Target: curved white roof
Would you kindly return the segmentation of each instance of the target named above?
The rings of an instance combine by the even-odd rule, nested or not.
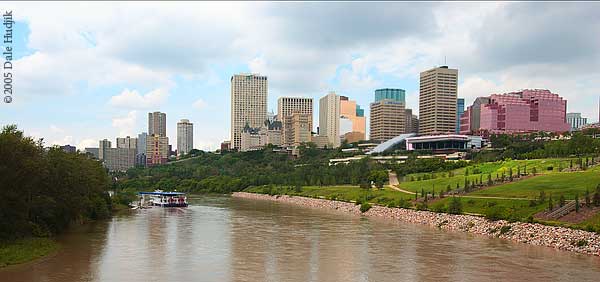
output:
[[[366,154],[379,153],[380,153],[388,150],[394,146],[406,140],[406,138],[412,137],[417,135],[414,133],[409,133],[405,134],[402,134],[382,143],[376,146],[373,150]]]

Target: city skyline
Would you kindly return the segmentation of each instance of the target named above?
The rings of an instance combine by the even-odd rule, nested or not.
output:
[[[595,70],[598,65],[599,49],[590,32],[598,29],[600,22],[593,17],[600,7],[597,3],[540,3],[535,7],[527,3],[377,3],[368,5],[359,3],[319,3],[303,4],[265,3],[260,5],[203,3],[173,4],[93,3],[76,13],[74,6],[67,4],[6,3],[15,13],[15,92],[13,103],[1,105],[0,118],[5,124],[16,123],[29,135],[45,139],[47,145],[75,145],[79,149],[98,146],[98,140],[137,135],[146,131],[146,113],[156,111],[168,113],[167,136],[176,141],[176,121],[185,118],[195,123],[194,148],[216,150],[222,140],[229,140],[230,109],[229,80],[232,75],[243,72],[256,73],[269,77],[268,110],[275,111],[278,97],[293,96],[317,99],[332,91],[356,101],[365,111],[368,127],[373,90],[381,88],[400,88],[406,90],[406,106],[418,114],[418,73],[443,64],[446,57],[449,67],[459,69],[458,94],[470,106],[476,97],[534,88],[548,89],[568,100],[567,112],[579,112],[591,122],[598,121],[598,96],[592,82],[599,80]],[[160,11],[170,20],[164,26],[157,21],[150,23],[151,29],[136,30],[136,22],[145,14]],[[208,45],[182,39],[189,34],[215,39]],[[305,13],[321,13],[323,22],[307,23]],[[571,24],[558,24],[550,14],[575,20]],[[356,21],[336,24],[340,14],[351,15]],[[285,32],[269,27],[270,20],[280,21]],[[383,10],[395,11],[393,18],[380,15]],[[124,10],[135,11],[127,18],[117,16]],[[312,121],[317,121],[318,107],[315,102]],[[160,41],[153,37],[157,32],[166,35]],[[101,11],[102,16],[93,16],[89,11]],[[249,18],[256,19],[250,27],[246,26]],[[292,38],[286,35],[290,31],[298,35]],[[205,28],[208,22],[215,30]],[[261,30],[261,35],[249,30]],[[485,34],[505,35],[493,37]]]

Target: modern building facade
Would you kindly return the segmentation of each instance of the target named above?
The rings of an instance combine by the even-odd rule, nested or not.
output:
[[[187,154],[193,149],[193,124],[187,119],[181,119],[177,124],[177,152],[179,156]]]
[[[87,154],[91,154],[93,158],[99,159],[99,148],[87,147],[84,150],[85,153]]]
[[[308,125],[309,135],[312,131],[313,127],[313,98],[289,97],[280,97],[278,100],[278,106],[277,117],[283,124],[283,144],[290,145],[294,143],[294,138],[293,134],[288,130],[293,127],[287,124],[293,114],[299,114],[308,115]]]
[[[146,156],[146,165],[149,166],[157,165],[166,163],[168,159],[169,153],[168,137],[165,137],[157,135],[151,135],[147,137]]]
[[[237,74],[231,77],[231,137],[232,149],[239,149],[241,145],[241,133],[247,123],[252,128],[257,128],[261,126],[267,118],[267,106],[268,88],[267,77],[256,74]]]
[[[405,128],[405,133],[413,133],[418,134],[418,120],[417,116],[412,113],[412,109],[405,109],[405,124],[406,130]]]
[[[446,66],[441,66],[420,73],[419,111],[419,134],[424,135],[430,135],[452,133],[456,132],[457,108],[458,69],[451,69]]]
[[[297,111],[287,116],[284,122],[284,129],[286,141],[286,145],[298,146],[303,143],[307,143],[311,141],[312,126],[311,119],[312,121],[312,116],[308,114]]]
[[[383,100],[392,100],[396,101],[405,102],[405,90],[403,89],[387,88],[382,88],[384,89],[379,89],[375,90],[375,102],[377,102]]]
[[[116,140],[117,148],[124,148],[135,149],[137,154],[137,145],[138,141],[137,138],[132,138],[129,136],[127,136],[123,138],[117,137]]]
[[[62,145],[64,146],[60,146],[60,147],[64,152],[69,153],[76,153],[77,151],[76,147],[75,146],[67,145]]]
[[[152,136],[153,135],[157,135],[162,137],[166,137],[166,114],[157,111],[157,112],[148,113],[148,135]]]
[[[571,128],[566,119],[566,111],[567,101],[558,95],[547,90],[543,89],[527,89],[522,91],[500,94],[493,94],[483,99],[477,99],[473,106],[471,106],[465,111],[461,117],[461,134],[484,132],[495,133],[509,133],[542,131],[559,132],[567,131]],[[469,123],[473,120],[477,121],[477,123]]]
[[[464,98],[457,98],[457,102],[456,127],[455,132],[457,135],[460,131],[460,118],[465,109],[465,102]]]
[[[340,118],[342,119],[340,122],[340,135],[342,135],[342,139],[346,140],[348,143],[352,143],[367,139],[366,138],[366,119],[364,115],[364,110],[360,108],[355,101],[351,100],[344,96],[340,96]],[[342,123],[344,119],[350,121],[350,129],[343,129]]]
[[[340,115],[341,111],[340,106],[340,96],[334,92],[330,92],[319,100],[319,135],[323,136],[327,136],[330,144],[335,148],[339,147],[341,143],[340,136]]]
[[[370,139],[382,142],[384,142],[406,132],[406,114],[404,102],[393,100],[384,99],[370,104]]]
[[[253,128],[247,125],[242,129],[241,136],[241,140],[240,144],[239,151],[244,152],[249,151],[260,150],[266,146],[268,139],[266,132],[260,128]]]
[[[231,148],[231,142],[229,141],[224,141],[221,143],[220,150],[223,151],[229,151]]]
[[[587,118],[582,117],[580,113],[567,113],[566,116],[567,123],[570,125],[570,129],[571,131],[575,131],[580,129],[585,125],[587,124]]]
[[[99,141],[98,155],[98,159],[101,160],[105,159],[104,158],[104,154],[107,149],[111,148],[111,141],[107,140],[108,139],[104,139]]]
[[[129,169],[134,167],[136,162],[136,148],[116,147],[118,148],[107,148],[104,152],[104,158],[103,163],[105,167],[112,171],[125,171]]]

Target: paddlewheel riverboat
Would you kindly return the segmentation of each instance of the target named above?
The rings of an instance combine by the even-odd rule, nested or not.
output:
[[[161,190],[156,190],[153,192],[139,192],[140,198],[140,206],[144,206],[148,205],[152,206],[169,207],[188,207],[187,198],[183,192],[165,192]]]

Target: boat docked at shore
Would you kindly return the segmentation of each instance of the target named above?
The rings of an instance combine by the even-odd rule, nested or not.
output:
[[[137,207],[141,208],[150,206],[169,207],[188,207],[187,198],[183,192],[165,192],[161,190],[156,190],[153,192],[139,192],[138,195],[140,196],[139,203]]]

